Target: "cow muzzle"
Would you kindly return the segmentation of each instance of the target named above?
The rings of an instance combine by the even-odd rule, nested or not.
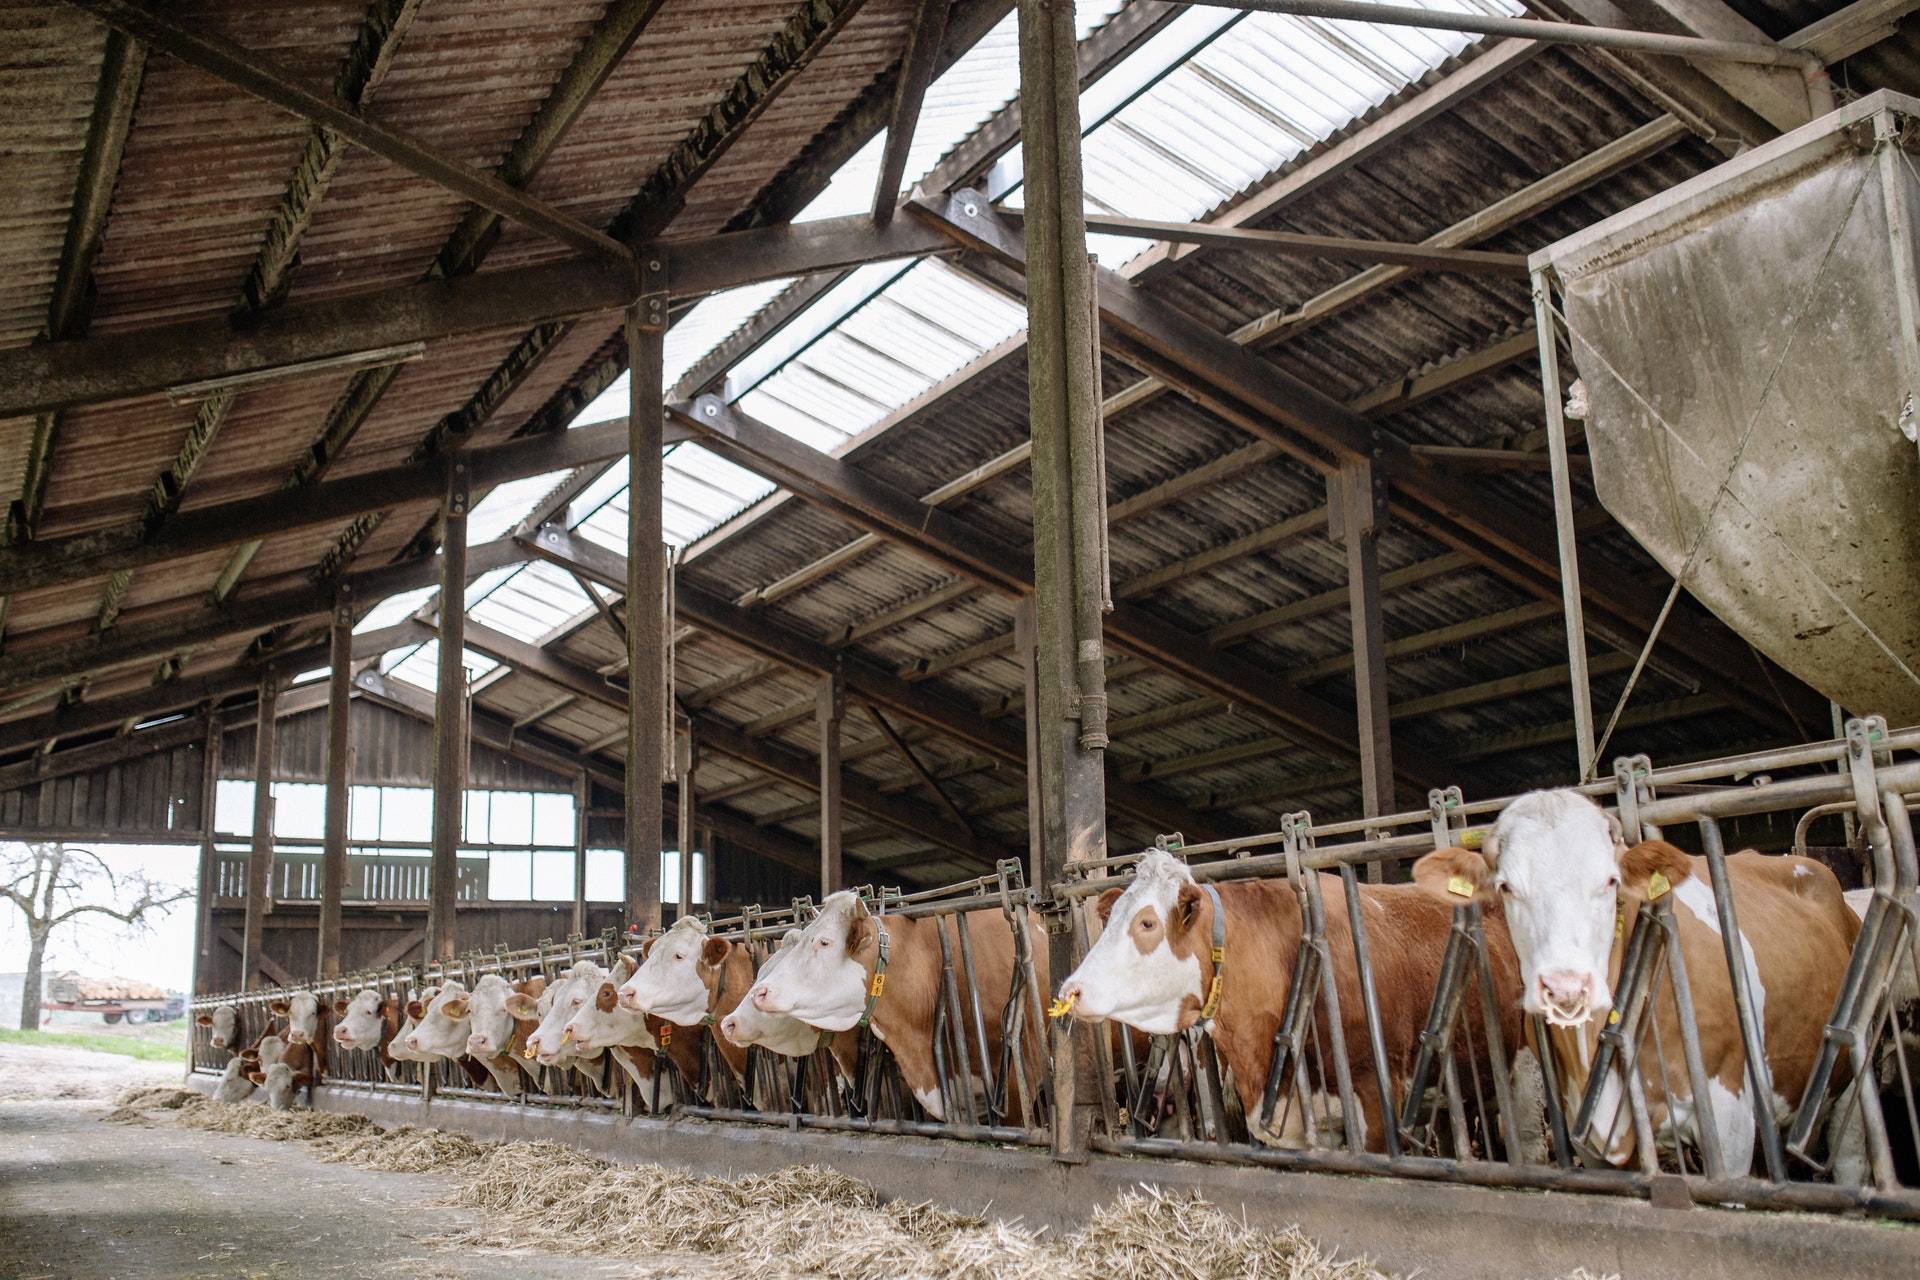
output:
[[[1582,1025],[1590,1019],[1596,1008],[1595,983],[1591,975],[1568,970],[1542,972],[1537,979],[1535,994],[1543,1014],[1551,1025],[1569,1027]]]
[[[617,993],[617,1003],[621,1008],[637,1012],[641,1011],[636,992],[629,988],[621,987]]]

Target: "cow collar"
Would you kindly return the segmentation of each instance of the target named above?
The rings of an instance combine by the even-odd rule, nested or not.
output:
[[[1220,1004],[1225,970],[1225,950],[1226,930],[1223,904],[1216,887],[1211,883],[1203,883],[1199,886],[1206,891],[1212,900],[1213,909],[1210,956],[1213,964],[1213,972],[1205,1001],[1200,1011],[1198,1021],[1204,1023],[1212,1020],[1216,1015]]]

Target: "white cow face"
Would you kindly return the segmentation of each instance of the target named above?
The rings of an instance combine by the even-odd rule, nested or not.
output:
[[[287,1000],[284,1014],[288,1024],[285,1037],[289,1045],[313,1045],[319,1038],[319,1023],[320,1003],[317,996],[310,992],[296,992]]]
[[[647,1028],[645,1015],[619,1006],[617,996],[618,989],[632,977],[635,967],[630,959],[622,955],[612,971],[602,971],[602,981],[588,993],[584,1002],[577,1006],[563,1033],[581,1053],[589,1053],[619,1045],[628,1045],[651,1049],[657,1048],[657,1042]]]
[[[1092,1022],[1112,1019],[1151,1034],[1169,1034],[1194,1024],[1204,1001],[1202,954],[1211,935],[1211,901],[1195,882],[1189,869],[1166,851],[1153,850],[1136,865],[1136,878],[1128,888],[1107,890],[1095,905],[1104,927],[1082,962],[1061,986],[1061,999],[1070,1002],[1075,1016]]]
[[[413,1031],[406,1038],[406,1046],[417,1055],[416,1060],[425,1061],[464,1056],[469,1035],[470,995],[462,982],[449,980],[425,1008]]]
[[[534,1009],[539,1019],[538,1027],[527,1036],[527,1047],[534,1052],[542,1065],[553,1066],[581,1054],[585,1050],[573,1043],[567,1029],[572,1020],[597,994],[609,972],[594,962],[581,959],[545,990]]]
[[[228,1062],[213,1095],[216,1101],[227,1103],[236,1103],[244,1100],[254,1091],[255,1085],[246,1073],[246,1064],[237,1056]]]
[[[1535,791],[1517,798],[1502,812],[1483,847],[1490,888],[1500,897],[1521,969],[1524,1008],[1559,1026],[1577,1026],[1610,1008],[1609,959],[1613,945],[1623,846],[1619,825],[1593,801],[1573,790]]]
[[[784,1015],[819,1029],[842,1032],[856,1025],[866,1008],[869,977],[877,957],[879,923],[852,891],[840,891],[824,899],[817,917],[803,929],[791,948],[791,956],[756,982],[749,997],[753,1007],[764,1013]]]
[[[621,988],[619,1000],[626,1009],[648,1013],[680,1026],[698,1025],[708,1012],[711,995],[707,979],[726,957],[731,945],[724,940],[707,938],[706,923],[695,917],[684,917],[648,946],[638,970]]]
[[[281,1061],[266,1068],[257,1083],[263,1086],[266,1104],[274,1110],[288,1110],[292,1107],[294,1094],[304,1077],[297,1076],[292,1067]]]
[[[509,1008],[510,1001],[517,993],[513,985],[499,974],[489,974],[479,978],[472,989],[469,1007],[469,1035],[465,1051],[476,1057],[492,1058],[515,1049],[515,1019]],[[535,987],[533,994],[537,995],[540,988]]]
[[[349,1000],[337,1000],[334,1007],[335,1021],[331,1037],[340,1047],[351,1050],[377,1050],[384,1036],[386,1025],[382,1010],[383,999],[377,990],[366,987]]]
[[[819,1047],[819,1030],[786,1015],[767,1013],[754,1005],[751,990],[748,996],[719,1023],[720,1033],[728,1040],[742,1047],[758,1045],[783,1056],[804,1058]],[[801,930],[789,930],[779,948],[768,959],[756,975],[753,990],[757,991],[792,954],[792,949],[801,936]]]
[[[211,1028],[209,1043],[213,1048],[230,1052],[237,1048],[238,1032],[238,1011],[233,1005],[220,1005],[208,1013],[202,1013],[196,1016],[197,1025]]]
[[[403,1017],[400,1025],[388,1045],[388,1055],[398,1061],[424,1062],[433,1060],[410,1047],[408,1042],[418,1027],[419,1022],[441,991],[438,987],[430,987],[421,991],[413,992],[402,1010]]]

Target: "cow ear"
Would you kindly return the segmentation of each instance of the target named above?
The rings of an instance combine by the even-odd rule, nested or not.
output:
[[[504,1008],[508,1015],[516,1019],[527,1020],[535,1018],[537,1011],[537,1002],[534,998],[516,991],[506,998]]]
[[[264,1085],[266,1080],[266,1075],[262,1072],[257,1071],[248,1073],[248,1079],[256,1086]]]
[[[636,967],[631,957],[623,953],[618,958],[611,975],[611,981],[616,986],[624,984],[635,972]]]
[[[854,915],[849,921],[845,944],[848,956],[857,956],[875,938],[876,930],[873,918],[869,914],[862,913]]]
[[[1105,890],[1095,900],[1094,909],[1097,917],[1103,926],[1108,922],[1111,913],[1116,903],[1123,894],[1124,889],[1116,887]]]
[[[270,1000],[267,1007],[274,1013],[280,1015],[286,1015],[290,1010],[290,1001],[283,997]]]
[[[470,1009],[468,1000],[464,995],[449,1001],[442,1006],[442,1012],[449,1018],[457,1021],[468,1016]]]
[[[417,1022],[424,1016],[425,1009],[423,1003],[418,999],[413,999],[406,1002],[405,1007],[405,1012],[408,1017]]]
[[[1617,854],[1623,856],[1627,851],[1627,847],[1624,837],[1624,826],[1616,813],[1608,812],[1605,816],[1610,839]]]
[[[213,1023],[213,1019],[211,1015],[206,1013],[196,1014],[195,1021],[196,1025],[204,1027],[211,1027]]]
[[[1184,931],[1193,927],[1197,919],[1202,892],[1198,885],[1189,883],[1182,886],[1175,901],[1172,913],[1172,923],[1169,932],[1176,930]]]
[[[1492,868],[1482,854],[1458,847],[1451,847],[1435,850],[1416,861],[1412,870],[1414,882],[1429,893],[1457,904],[1478,897],[1485,898],[1491,881]]]
[[[802,931],[798,929],[789,929],[783,935],[775,950],[784,950],[796,944],[802,935]]]
[[[309,1087],[312,1082],[312,1077],[309,1073],[301,1072],[294,1075],[292,1080],[293,1086],[297,1089],[303,1089]]]
[[[350,1005],[350,1001],[343,999],[336,999],[333,1003],[333,1011],[336,1017],[344,1017],[348,1012]]]
[[[651,955],[656,938],[649,937],[641,942],[638,953],[642,963]]]
[[[1649,884],[1655,874],[1663,876],[1668,886],[1676,886],[1692,874],[1691,863],[1683,851],[1662,840],[1647,840],[1624,850],[1620,859],[1620,873],[1623,890],[1636,897],[1654,897]]]
[[[617,990],[615,984],[611,982],[603,982],[598,991],[595,998],[595,1008],[601,1012],[611,1012],[616,1008],[617,1000]]]
[[[537,1000],[545,991],[547,981],[544,975],[536,975],[526,980],[526,994]]]
[[[701,955],[702,963],[710,968],[717,968],[724,962],[731,951],[733,945],[729,940],[718,938],[708,938],[703,945]]]

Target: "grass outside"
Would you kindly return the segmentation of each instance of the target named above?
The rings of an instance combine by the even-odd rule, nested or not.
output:
[[[180,1019],[169,1023],[151,1025],[136,1030],[151,1034],[134,1035],[84,1031],[46,1030],[30,1032],[11,1028],[0,1028],[0,1044],[15,1044],[57,1046],[128,1056],[143,1061],[185,1063],[188,1020]]]

